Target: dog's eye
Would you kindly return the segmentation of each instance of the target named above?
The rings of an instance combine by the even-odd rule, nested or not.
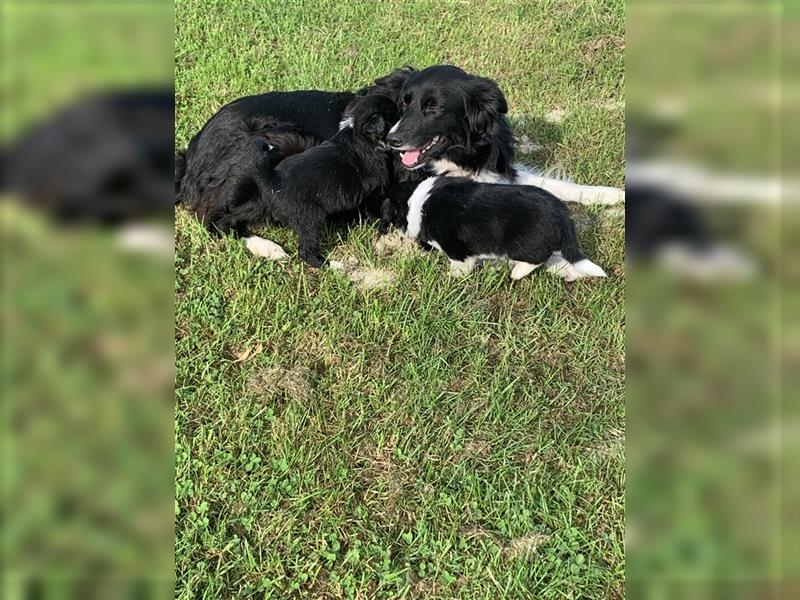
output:
[[[431,112],[439,107],[435,99],[426,99],[422,104],[422,108],[423,112]]]
[[[401,100],[401,107],[406,108],[411,101],[411,96],[410,94],[406,94]]]

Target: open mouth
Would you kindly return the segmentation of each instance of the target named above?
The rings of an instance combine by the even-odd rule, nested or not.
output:
[[[402,164],[408,168],[412,168],[418,165],[422,161],[425,154],[440,140],[440,136],[437,135],[423,147],[415,149],[403,151],[400,155]]]

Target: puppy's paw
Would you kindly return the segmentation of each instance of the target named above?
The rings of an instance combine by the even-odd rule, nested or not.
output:
[[[320,254],[314,252],[306,251],[300,251],[300,258],[308,264],[313,267],[318,268],[322,266],[325,262],[325,258]]]
[[[449,272],[451,276],[459,278],[469,274],[473,269],[476,263],[476,261],[472,258],[468,258],[467,260],[461,261],[450,259],[450,265]]]
[[[522,279],[534,271],[540,264],[531,263],[520,261],[510,261],[512,268],[510,274],[510,278],[515,281]]]
[[[246,239],[246,246],[253,255],[276,261],[282,260],[288,257],[288,255],[281,246],[269,240],[256,236],[251,236]]]

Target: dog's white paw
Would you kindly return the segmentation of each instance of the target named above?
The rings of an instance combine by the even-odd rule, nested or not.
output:
[[[528,275],[541,265],[537,264],[520,261],[510,261],[512,267],[510,275],[511,279],[516,281],[521,279]]]
[[[470,257],[463,261],[449,260],[450,267],[449,272],[453,277],[461,277],[467,275],[474,269],[476,262],[475,258]]]
[[[253,255],[265,258],[269,260],[278,261],[289,257],[282,247],[274,242],[257,236],[251,236],[246,239],[246,246]]]

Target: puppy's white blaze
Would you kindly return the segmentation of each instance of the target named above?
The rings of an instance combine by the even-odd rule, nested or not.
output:
[[[571,265],[572,268],[577,276],[576,278],[589,277],[607,277],[607,275],[603,269],[588,259],[583,259]]]
[[[352,128],[353,126],[353,119],[351,116],[340,121],[339,125],[339,129],[340,131],[344,129],[349,127]]]
[[[410,197],[408,201],[408,212],[407,219],[406,236],[413,238],[418,237],[421,228],[422,214],[423,207],[430,195],[432,188],[438,177],[432,177],[425,180],[419,184]]]
[[[388,133],[390,134],[395,133],[399,126],[400,126],[401,120],[398,120],[398,122],[394,124],[394,126],[390,129]]]

